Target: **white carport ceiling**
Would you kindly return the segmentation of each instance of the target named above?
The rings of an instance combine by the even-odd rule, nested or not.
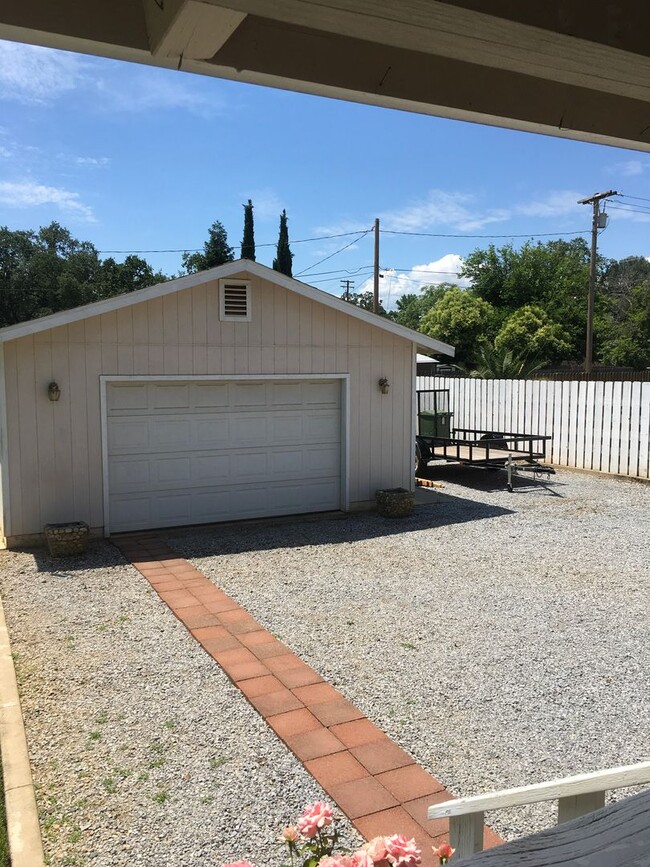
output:
[[[390,107],[628,147],[648,151],[650,145],[650,5],[636,0],[546,0],[542,3],[504,0],[221,0],[4,0],[0,13],[0,38],[29,42]]]

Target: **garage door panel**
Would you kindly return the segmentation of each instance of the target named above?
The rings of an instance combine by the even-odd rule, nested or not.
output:
[[[107,403],[109,411],[148,409],[148,390],[146,385],[133,385],[121,384],[110,387],[107,397]]]
[[[232,395],[232,405],[237,408],[256,407],[267,407],[267,382],[258,382],[256,383],[232,383],[230,387]]]
[[[114,452],[118,450],[128,451],[131,450],[136,450],[140,451],[148,449],[150,444],[149,439],[149,424],[147,420],[138,421],[122,418],[114,419],[109,427],[108,436],[108,445],[109,451]]]
[[[289,381],[141,384],[126,397],[121,384],[108,388],[108,461],[110,525],[113,532],[335,509],[340,507],[341,440],[340,381]]]
[[[190,403],[189,384],[179,385],[171,384],[169,385],[156,385],[153,391],[152,409],[189,409]]]
[[[163,448],[168,449],[169,447],[182,448],[189,448],[191,445],[191,426],[189,420],[173,419],[166,417],[149,420],[150,434],[150,442],[153,447]]]
[[[318,404],[334,407],[338,407],[340,402],[340,385],[338,381],[313,381],[305,383],[303,387],[304,393],[304,403],[310,406]]]
[[[229,404],[229,387],[227,383],[208,383],[204,384],[196,384],[192,385],[191,398],[191,406],[198,408],[226,408]]]
[[[147,459],[139,459],[131,460],[121,457],[117,457],[109,464],[109,487],[111,491],[146,490],[150,487],[150,468],[151,462]]]

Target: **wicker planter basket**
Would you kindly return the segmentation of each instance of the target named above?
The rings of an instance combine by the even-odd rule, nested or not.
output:
[[[89,526],[84,522],[70,522],[57,524],[48,524],[43,528],[50,554],[54,557],[59,557],[83,554],[87,547],[89,532]]]
[[[403,488],[395,488],[393,489],[381,489],[376,491],[376,498],[377,510],[381,516],[393,518],[405,517],[411,514],[414,506],[414,493]]]

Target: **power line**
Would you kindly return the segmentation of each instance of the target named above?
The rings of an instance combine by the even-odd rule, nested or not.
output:
[[[308,271],[342,252],[346,249],[352,246],[370,233],[373,229],[369,229],[365,231],[352,241],[342,247],[331,254],[323,258],[294,276],[298,277],[304,274]]]
[[[178,249],[164,249],[120,250],[98,250],[97,252],[103,254],[127,254],[132,253],[136,254],[149,253],[184,253],[201,252],[204,248],[180,248]],[[346,237],[358,234],[359,229],[357,232],[348,232],[316,237],[295,240],[291,239],[291,244],[305,243],[310,242],[334,239],[342,237]],[[278,242],[260,243],[256,243],[256,248],[260,247],[276,247]]]
[[[620,194],[621,198],[626,199],[632,199],[640,201],[650,202],[650,198],[639,197],[637,196],[633,196],[625,194]]]
[[[446,234],[404,231],[381,229],[382,233],[389,234],[411,236],[442,238],[470,239],[531,238],[548,237],[571,236],[575,237],[586,234],[591,230],[587,229],[578,231],[568,232],[535,233],[517,234]]]
[[[608,210],[611,209],[617,210],[629,213],[650,214],[650,208],[644,208],[643,206],[631,207],[633,206],[617,205],[610,204],[608,206]]]

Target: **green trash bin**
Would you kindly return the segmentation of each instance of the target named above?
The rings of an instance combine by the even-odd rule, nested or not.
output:
[[[450,412],[424,410],[419,413],[419,435],[423,436],[451,438],[451,418],[453,414]]]

